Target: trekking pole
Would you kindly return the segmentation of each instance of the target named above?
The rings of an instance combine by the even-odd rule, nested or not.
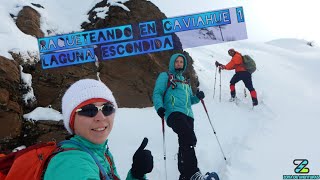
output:
[[[214,87],[213,98],[214,100],[216,86],[216,80],[217,70],[217,66],[216,69],[215,74]]]
[[[167,180],[167,173],[166,158],[166,150],[165,135],[165,128],[164,117],[162,117],[162,126],[163,140],[163,147],[164,157],[165,165],[164,163],[165,167],[165,172],[166,180]]]
[[[221,146],[221,145],[217,136],[216,131],[215,131],[211,121],[206,107],[203,99],[201,99],[201,102],[204,108],[206,113],[211,126],[213,131],[215,135],[219,146],[225,161],[226,161],[226,158]]]
[[[244,96],[246,99],[247,96],[246,89],[244,87]]]
[[[220,93],[219,100],[221,103],[221,69],[219,67],[220,80]]]

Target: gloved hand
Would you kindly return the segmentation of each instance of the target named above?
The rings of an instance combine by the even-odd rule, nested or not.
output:
[[[196,93],[196,95],[200,100],[204,99],[205,96],[203,91],[199,91],[199,88]]]
[[[217,61],[215,63],[216,67],[223,65]]]
[[[140,146],[135,153],[133,157],[133,161],[131,171],[132,176],[137,179],[142,179],[146,173],[150,173],[152,171],[153,167],[153,157],[150,150],[144,150],[148,142],[148,138],[144,138]]]
[[[221,65],[220,67],[219,65],[219,69],[220,71],[225,69],[225,65]]]
[[[157,113],[162,119],[165,115],[165,109],[162,107],[160,107],[157,111]]]

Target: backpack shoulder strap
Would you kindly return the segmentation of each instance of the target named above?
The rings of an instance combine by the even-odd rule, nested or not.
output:
[[[56,155],[61,152],[63,152],[71,150],[78,150],[75,148],[62,148],[61,146],[57,145],[56,149],[52,152],[52,154],[48,157],[44,163],[42,172],[41,176],[42,178],[40,179],[44,179],[44,177],[46,170],[48,167],[48,165],[51,159]]]
[[[105,153],[105,156],[110,166],[112,176],[114,180],[121,180],[115,175],[114,171],[113,166],[114,165],[112,160],[111,159],[111,158],[108,154],[107,152],[111,152],[109,151],[109,147],[107,147],[107,149]]]
[[[241,66],[245,68],[246,68],[245,63],[245,57],[243,56],[246,56],[241,54],[242,62],[242,63],[236,66]]]
[[[82,150],[88,153],[93,158],[99,169],[100,173],[101,179],[106,180],[110,180],[110,179],[106,173],[102,165],[101,164],[92,152],[86,147],[80,143],[72,140],[65,140],[63,141],[59,143],[58,142],[58,146],[60,146],[60,147],[64,144],[73,144],[77,146]]]
[[[168,72],[167,73],[168,77],[167,88],[169,88],[172,84],[172,88],[174,89],[176,85],[174,75],[172,73]]]
[[[165,96],[167,92],[167,91],[170,87],[171,85],[173,90],[176,86],[177,85],[174,80],[174,75],[172,73],[168,72],[167,71],[168,78],[166,90],[164,92],[163,97],[163,101]]]

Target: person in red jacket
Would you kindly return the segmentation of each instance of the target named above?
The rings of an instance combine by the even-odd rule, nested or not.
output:
[[[251,98],[252,98],[253,106],[259,105],[258,104],[257,94],[253,86],[251,73],[248,72],[245,67],[243,61],[242,55],[238,52],[233,49],[228,49],[228,53],[232,58],[231,60],[228,64],[224,65],[220,63],[217,60],[215,63],[216,67],[220,67],[218,68],[224,70],[231,70],[235,69],[235,74],[230,81],[230,86],[231,96],[230,101],[234,101],[236,97],[235,84],[241,80],[244,82],[245,86],[250,92]]]

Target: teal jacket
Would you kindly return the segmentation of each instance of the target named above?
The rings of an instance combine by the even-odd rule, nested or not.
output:
[[[161,72],[156,81],[155,87],[153,93],[153,101],[155,109],[157,110],[161,107],[165,108],[165,119],[167,119],[169,115],[173,112],[180,112],[192,118],[193,118],[193,113],[191,107],[191,105],[198,103],[200,101],[199,98],[192,94],[192,90],[189,84],[187,84],[180,82],[176,82],[177,86],[173,89],[171,87],[167,88],[168,82],[169,77],[167,72]],[[182,74],[186,69],[187,65],[187,61],[186,57],[182,54],[173,54],[170,59],[169,68],[169,73],[174,74],[174,79],[184,81],[185,79]],[[175,71],[174,65],[175,61],[178,56],[182,56],[184,60],[184,66],[182,71]],[[165,96],[163,96],[165,92]]]
[[[69,150],[67,151],[61,152],[54,156],[50,161],[44,176],[44,180],[68,180],[72,179],[91,180],[100,180],[99,169],[97,165],[94,160],[87,152],[79,150]],[[81,136],[75,135],[71,140],[77,141],[91,150],[96,157],[104,168],[109,177],[111,173],[111,168],[113,169],[114,175],[120,179],[111,153],[107,147],[107,141],[102,144],[96,144],[92,143]],[[76,145],[72,144],[64,144],[61,148],[72,148],[79,149]],[[129,170],[126,180],[136,180],[132,176]],[[105,156],[105,152],[107,156],[109,156],[112,163],[112,168]],[[114,178],[109,178],[112,180]]]

